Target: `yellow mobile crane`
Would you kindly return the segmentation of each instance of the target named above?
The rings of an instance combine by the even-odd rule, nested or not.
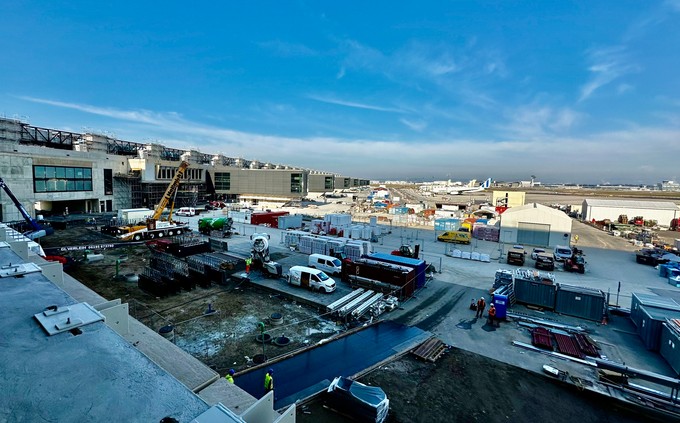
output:
[[[151,217],[147,219],[146,225],[130,226],[120,227],[118,238],[127,241],[133,240],[138,241],[149,239],[161,238],[165,236],[174,236],[190,230],[187,223],[177,222],[172,220],[172,210],[174,206],[174,201],[180,181],[189,165],[186,161],[182,161],[176,173]],[[171,204],[170,214],[167,220],[161,220],[162,212]]]

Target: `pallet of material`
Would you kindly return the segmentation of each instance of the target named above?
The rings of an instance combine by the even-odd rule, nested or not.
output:
[[[435,362],[446,350],[447,346],[440,340],[434,337],[432,337],[413,350],[412,349],[412,353],[418,358],[432,362]]]
[[[542,327],[536,327],[531,331],[532,337],[532,345],[536,347],[550,351],[553,351],[553,347],[550,332],[546,329]]]
[[[585,359],[585,354],[580,350],[576,342],[572,337],[573,336],[554,331],[550,331],[554,337],[556,341],[558,347],[558,351],[563,354],[573,357],[581,359]]]
[[[579,350],[588,356],[600,358],[600,354],[599,353],[596,345],[584,334],[577,333],[573,335]]]

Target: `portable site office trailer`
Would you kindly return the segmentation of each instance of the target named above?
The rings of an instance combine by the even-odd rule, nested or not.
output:
[[[599,322],[602,320],[605,312],[605,293],[601,290],[583,287],[562,284],[558,284],[555,303],[555,311],[562,314],[578,317]]]
[[[660,353],[666,360],[676,373],[680,374],[680,334],[671,328],[671,326],[667,323],[663,323],[662,326],[660,344]]]
[[[551,282],[546,284],[546,281],[536,280],[529,280],[515,277],[514,284],[515,297],[517,302],[532,305],[543,307],[549,309],[555,309],[556,285]]]
[[[642,312],[640,307],[663,309],[680,311],[680,305],[671,298],[663,297],[653,294],[637,293],[633,293],[632,297],[630,313],[630,317],[636,327],[640,328],[642,319]]]
[[[661,336],[662,324],[666,322],[666,319],[680,319],[680,311],[676,310],[667,310],[644,306],[640,306],[642,317],[641,324],[638,328],[638,332],[646,348],[653,351],[659,351]]]

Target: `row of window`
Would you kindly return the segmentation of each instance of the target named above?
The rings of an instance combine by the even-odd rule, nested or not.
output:
[[[230,190],[230,173],[226,172],[216,172],[214,180],[215,185],[215,189],[219,191],[226,191]],[[303,177],[302,173],[292,173],[291,176],[291,193],[301,193],[303,185]]]
[[[34,176],[34,192],[53,192],[76,191],[92,191],[92,169],[79,167],[47,166],[33,166]]]
[[[178,169],[176,167],[164,166],[156,166],[156,179],[173,179]],[[203,169],[191,168],[186,169],[182,179],[198,180],[202,180],[203,176]]]

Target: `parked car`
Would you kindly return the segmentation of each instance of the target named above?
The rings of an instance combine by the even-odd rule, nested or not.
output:
[[[509,249],[507,256],[507,264],[514,264],[519,266],[523,266],[525,261],[526,252],[522,245],[515,245]]]
[[[531,253],[531,257],[533,260],[537,260],[538,255],[543,254],[545,253],[545,249],[541,248],[533,248],[532,252]]]
[[[553,271],[555,268],[554,260],[552,255],[545,253],[541,253],[536,256],[535,267],[537,269],[541,269],[551,271]]]
[[[566,246],[556,245],[553,251],[554,260],[557,261],[562,262],[571,257],[573,253],[572,249],[568,246]]]

